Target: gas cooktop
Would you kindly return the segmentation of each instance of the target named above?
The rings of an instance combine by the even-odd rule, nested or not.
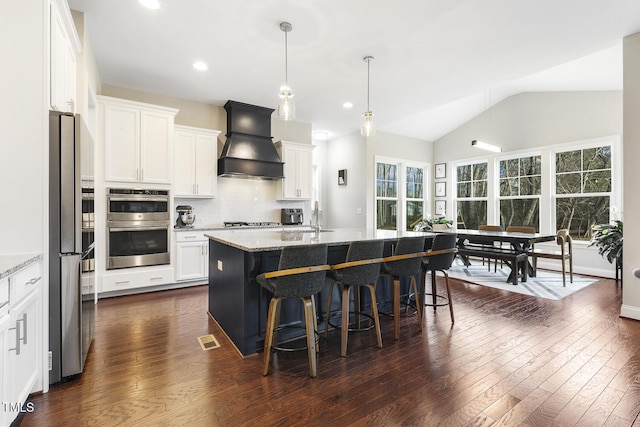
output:
[[[277,222],[271,222],[267,221],[261,222],[255,222],[235,221],[231,221],[227,222],[223,222],[225,227],[271,227],[280,226],[281,224]]]

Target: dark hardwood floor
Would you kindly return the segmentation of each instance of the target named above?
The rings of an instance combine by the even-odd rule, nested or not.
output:
[[[622,289],[612,280],[602,280],[560,301],[543,300],[453,280],[452,285],[456,322],[452,328],[447,308],[427,309],[422,333],[418,329],[413,318],[402,318],[400,341],[393,341],[393,319],[382,317],[383,349],[376,349],[374,332],[350,334],[348,358],[340,357],[340,337],[337,331],[330,333],[328,341],[321,338],[317,379],[309,378],[306,352],[274,355],[270,376],[261,376],[262,354],[242,359],[207,315],[207,287],[198,287],[100,300],[96,331],[85,373],[78,379],[51,388],[49,393],[30,397],[36,411],[23,416],[21,426],[131,425],[142,426],[330,425],[509,426],[633,426],[640,411],[640,322],[619,317]],[[213,333],[222,347],[202,352],[196,337]]]

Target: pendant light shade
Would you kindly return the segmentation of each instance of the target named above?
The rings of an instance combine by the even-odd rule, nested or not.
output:
[[[277,113],[279,118],[283,120],[290,120],[295,118],[295,100],[293,92],[288,83],[288,41],[287,36],[288,32],[292,31],[292,25],[287,22],[280,23],[280,29],[285,33],[285,83],[280,87]]]
[[[366,137],[375,135],[376,130],[375,125],[373,118],[374,114],[372,112],[370,108],[370,62],[375,58],[372,56],[366,56],[362,58],[367,64],[367,110],[363,114],[363,121],[361,127],[361,134]]]

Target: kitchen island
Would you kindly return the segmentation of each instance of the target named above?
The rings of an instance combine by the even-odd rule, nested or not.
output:
[[[269,299],[271,295],[256,282],[255,277],[264,272],[277,270],[281,248],[291,246],[302,246],[312,244],[328,244],[328,264],[336,264],[344,262],[350,241],[385,239],[385,255],[391,255],[393,243],[400,237],[419,236],[432,237],[434,233],[418,232],[400,232],[385,230],[361,229],[342,229],[314,231],[310,229],[271,229],[240,229],[212,231],[205,234],[209,239],[209,314],[220,326],[242,355],[250,355],[262,349]],[[280,324],[296,325],[301,323],[303,316],[302,306],[299,301],[291,299],[282,302]],[[324,323],[323,319],[327,312],[325,290],[316,300],[320,329]],[[279,334],[281,338],[285,339],[304,335],[304,329],[292,328]],[[380,291],[387,291],[386,286]],[[334,300],[339,303],[339,297]]]

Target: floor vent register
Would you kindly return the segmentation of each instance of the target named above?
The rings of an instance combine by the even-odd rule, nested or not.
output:
[[[216,338],[215,338],[213,334],[209,334],[209,335],[202,336],[197,338],[203,351],[205,351],[213,349],[220,347],[220,345]]]

